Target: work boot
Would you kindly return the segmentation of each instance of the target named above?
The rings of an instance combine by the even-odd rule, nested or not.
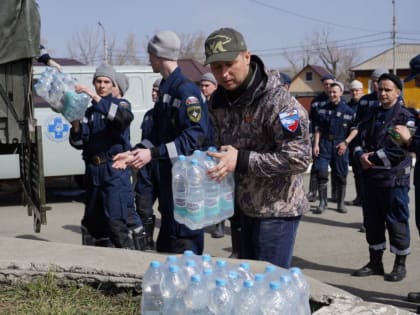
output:
[[[327,207],[327,187],[328,187],[327,183],[323,184],[320,184],[319,187],[319,197],[320,201],[319,206],[312,212],[315,214],[321,214]]]
[[[347,210],[344,205],[344,202],[346,190],[346,186],[345,184],[343,185],[339,185],[338,184],[336,193],[337,195],[337,211],[340,213],[347,213]]]
[[[146,241],[144,250],[154,250],[155,245],[153,239],[154,230],[156,217],[154,215],[145,219],[143,223],[145,235],[146,237]]]
[[[396,255],[393,268],[391,272],[391,273],[385,275],[384,278],[387,281],[395,282],[403,280],[406,276],[406,270],[405,265],[406,255]]]
[[[360,197],[359,196],[355,196],[357,197],[354,200],[350,201],[346,201],[345,203],[346,205],[355,206],[362,206],[362,201]]]
[[[313,202],[316,201],[317,197],[317,178],[316,174],[311,173],[310,176],[309,187],[309,191],[307,195],[307,198],[309,202]]]
[[[240,247],[241,241],[241,230],[238,226],[238,228],[232,228],[231,226],[231,235],[232,251],[231,256],[230,254],[229,258],[239,258]]]
[[[407,299],[408,301],[416,303],[420,303],[420,292],[410,292],[409,294],[408,292]]]
[[[382,261],[383,251],[384,250],[377,250],[369,249],[370,256],[370,260],[369,263],[352,273],[352,276],[360,277],[364,277],[374,275],[384,275],[384,269]]]
[[[95,238],[88,232],[87,228],[83,225],[81,225],[81,227],[82,245],[93,246],[95,246],[95,242],[96,242]]]
[[[214,229],[211,233],[211,237],[214,238],[223,238],[224,236],[224,232],[225,224],[224,220],[214,225]]]
[[[143,226],[140,226],[135,229],[131,230],[130,231],[129,235],[132,240],[133,245],[135,250],[144,251],[146,250],[147,242],[147,236],[145,230]]]

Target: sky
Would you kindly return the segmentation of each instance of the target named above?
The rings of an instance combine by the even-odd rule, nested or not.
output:
[[[179,34],[197,34],[202,33],[206,35],[222,27],[233,27],[242,33],[250,51],[260,56],[268,67],[276,68],[287,67],[287,61],[281,54],[285,50],[294,55],[300,50],[314,32],[329,31],[329,39],[337,41],[338,47],[356,47],[358,54],[357,63],[372,57],[392,47],[393,0],[295,0],[291,1],[275,0],[163,0],[159,1],[121,0],[117,1],[103,0],[37,0],[41,17],[41,40],[53,57],[69,57],[68,47],[73,43],[76,34],[95,30],[103,39],[103,33],[98,23],[102,24],[108,41],[114,39],[121,44],[130,32],[135,35],[138,44],[137,51],[140,58],[147,60],[146,48],[147,39],[160,30],[172,30]],[[420,0],[394,0],[397,36],[397,43],[420,43]]]

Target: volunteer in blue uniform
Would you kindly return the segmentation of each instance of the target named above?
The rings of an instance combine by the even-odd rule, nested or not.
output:
[[[147,237],[145,232],[145,228],[138,212],[136,211],[134,193],[132,187],[131,181],[131,177],[123,177],[127,180],[126,185],[128,189],[127,209],[127,225],[129,229],[129,236],[133,241],[134,245],[134,249],[139,250],[146,250],[147,242]],[[116,72],[115,83],[116,83],[113,89],[112,96],[116,98],[123,98],[127,91],[129,87],[129,78],[124,73]],[[126,138],[126,147],[131,147],[131,145],[128,138]]]
[[[331,83],[332,83],[337,79],[331,74],[326,74],[321,77],[321,81],[324,89],[324,91],[319,94],[312,100],[309,113],[310,127],[310,131],[312,135],[312,141],[314,134],[314,127],[316,122],[317,116],[318,111],[329,102],[329,88]],[[310,174],[309,185],[309,191],[307,195],[308,201],[313,202],[316,200],[317,193],[319,189],[317,179],[317,175],[314,168],[312,163]],[[336,180],[334,179],[332,174],[332,182]],[[334,186],[332,183],[332,189]]]
[[[352,274],[361,277],[373,275],[384,275],[384,269],[382,258],[386,245],[386,236],[384,232],[388,231],[391,252],[396,255],[392,271],[383,278],[387,281],[400,281],[406,277],[405,260],[410,251],[409,210],[409,199],[408,195],[411,164],[411,154],[392,130],[397,125],[414,126],[414,116],[404,108],[403,103],[399,98],[402,88],[402,81],[395,74],[382,74],[378,80],[378,90],[379,106],[371,106],[361,119],[358,128],[359,132],[354,153],[360,162],[363,170],[366,193],[363,202],[364,222],[366,230],[366,239],[369,245],[370,261],[363,267]]]
[[[112,97],[112,90],[115,83],[116,72],[110,65],[101,65],[96,70],[93,80],[96,92],[92,92],[88,87],[80,84],[76,86],[76,92],[85,93],[92,98],[92,104],[86,111],[82,122],[73,120],[70,135],[70,144],[77,149],[83,150],[82,154],[86,167],[86,199],[85,212],[82,221],[82,226],[98,241],[95,245],[108,246],[112,245],[120,248],[133,248],[133,243],[129,235],[127,223],[127,204],[129,187],[127,187],[128,179],[130,175],[129,170],[117,170],[112,167],[112,157],[129,149],[129,127],[133,117],[130,103],[126,100]],[[111,244],[106,241],[109,236]],[[102,244],[100,240],[104,240]]]
[[[135,186],[136,200],[136,205],[137,211],[142,219],[146,235],[146,243],[145,250],[154,250],[154,245],[153,235],[156,218],[154,214],[153,206],[157,198],[157,194],[158,186],[156,182],[157,163],[152,161],[140,169],[137,173],[137,178]],[[141,146],[147,148],[152,148],[153,146],[148,139],[151,139],[153,124],[153,107],[145,113],[141,126]],[[153,105],[158,99],[159,86],[161,82],[161,78],[155,80],[152,87],[152,97]]]
[[[341,99],[344,89],[343,84],[336,81],[330,84],[329,93],[329,102],[324,106],[318,110],[317,117],[314,127],[314,136],[313,153],[316,158],[314,161],[313,167],[317,175],[320,203],[318,208],[314,210],[314,213],[321,214],[327,207],[328,166],[330,166],[332,173],[336,173],[337,187],[337,211],[341,213],[347,212],[344,206],[344,201],[346,189],[346,181],[348,173],[349,157],[349,153],[348,146],[353,139],[357,135],[357,130],[352,127],[355,119],[355,112]]]
[[[417,229],[420,234],[420,157],[420,128],[418,127],[419,123],[419,118],[417,115],[417,128],[413,136],[413,128],[408,128],[402,125],[397,125],[394,129],[394,131],[400,134],[402,140],[411,152],[415,152],[417,157],[415,165],[414,174],[415,198],[415,217]],[[408,82],[414,80],[414,85],[418,88],[420,88],[420,54],[410,60],[410,75],[403,81]],[[420,303],[420,292],[409,292],[407,298],[410,302]],[[417,308],[417,313],[420,313],[420,305]]]
[[[179,155],[191,155],[195,149],[205,149],[212,142],[212,131],[206,102],[202,97],[198,86],[186,78],[178,66],[177,60],[180,52],[180,39],[173,31],[161,31],[154,35],[148,44],[148,52],[153,70],[162,74],[163,78],[159,88],[159,96],[153,110],[153,127],[150,142],[154,146],[150,148],[144,148],[140,145],[134,150],[115,156],[114,168],[123,168],[128,165],[136,168],[140,168],[146,165],[152,160],[158,162],[158,192],[159,210],[161,214],[161,225],[156,244],[157,252],[181,253],[188,248],[198,254],[202,253],[204,245],[204,235],[202,229],[192,230],[174,220],[171,180],[171,173],[172,161]]]

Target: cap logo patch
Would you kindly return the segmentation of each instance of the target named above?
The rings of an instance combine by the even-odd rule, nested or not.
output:
[[[293,110],[285,113],[279,113],[279,117],[281,124],[283,128],[290,132],[294,132],[298,129],[300,122],[299,116],[297,110]]]
[[[215,54],[228,51],[224,47],[224,46],[232,41],[232,38],[229,37],[224,35],[216,35],[208,39],[208,45],[206,45],[206,54],[209,55]]]

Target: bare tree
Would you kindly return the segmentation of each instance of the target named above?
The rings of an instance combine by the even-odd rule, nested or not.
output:
[[[316,31],[307,37],[306,43],[302,45],[301,49],[298,51],[284,51],[283,56],[288,60],[295,74],[308,64],[316,64],[322,66],[337,77],[337,79],[343,82],[348,82],[351,80],[350,73],[348,70],[354,63],[358,54],[356,49],[350,48],[346,48],[346,45],[340,46],[337,41],[330,39],[330,31]]]
[[[111,63],[115,65],[134,64],[141,64],[141,59],[137,55],[137,41],[134,33],[129,33],[127,36],[120,49],[113,47],[110,51],[110,59]]]
[[[202,32],[192,34],[192,33],[187,34],[183,33],[179,35],[181,42],[181,49],[180,58],[185,59],[193,59],[203,63],[205,58],[204,49],[204,43],[207,36]]]
[[[68,45],[68,49],[70,57],[79,61],[85,64],[91,65],[96,64],[101,56],[102,56],[103,48],[99,29],[85,29],[84,31],[78,32],[74,35],[70,44]]]

